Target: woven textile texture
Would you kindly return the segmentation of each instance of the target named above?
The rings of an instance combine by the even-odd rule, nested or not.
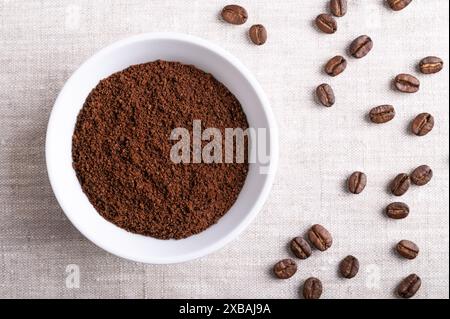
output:
[[[243,26],[228,25],[218,19],[219,11],[229,1],[103,0],[0,0],[0,297],[61,298],[220,298],[298,298],[298,291],[306,277],[317,276],[323,280],[325,298],[393,298],[395,287],[402,278],[413,272],[421,276],[423,283],[417,298],[449,298],[449,2],[445,0],[414,0],[404,11],[394,12],[381,0],[350,0],[347,16],[338,19],[338,32],[332,36],[317,32],[313,22],[316,15],[327,10],[327,0],[240,0],[249,12],[249,21]],[[276,180],[266,205],[252,224],[238,239],[216,253],[188,263],[173,265],[147,265],[126,261],[106,253],[83,237],[65,217],[54,197],[46,174],[44,146],[47,121],[56,97],[65,82],[83,61],[108,44],[135,34],[156,31],[183,32],[201,37],[218,44],[238,57],[255,75],[268,95],[280,128],[280,161]],[[314,223],[324,224],[334,236],[334,246],[325,253],[316,252],[307,261],[299,261],[299,271],[291,280],[280,281],[271,276],[271,267],[279,259],[290,256],[287,245],[291,237],[303,234]],[[411,206],[411,215],[403,221],[391,221],[383,215],[383,208],[394,199],[387,191],[387,184],[397,173],[410,171],[420,164],[428,164],[434,169],[434,178],[426,187],[414,187],[401,199]],[[346,53],[350,41],[362,34],[369,34],[374,41],[374,49],[362,60],[349,58],[347,70],[337,78],[330,78],[322,71],[324,62],[334,55]],[[426,110],[436,117],[436,126],[429,135],[420,138],[409,134],[408,126],[413,116]],[[412,73],[421,80],[421,90],[415,94],[401,94],[392,89],[392,78],[399,73]],[[397,110],[396,119],[379,127],[367,121],[368,109],[381,104],[393,104]],[[338,262],[348,254],[356,255],[361,261],[360,273],[352,280],[340,279],[337,273]],[[357,196],[348,194],[344,188],[346,177],[356,169],[367,173],[369,182],[364,192]],[[411,262],[398,258],[392,247],[401,239],[411,239],[422,248],[419,257]],[[337,101],[333,108],[320,107],[314,100],[315,86],[327,81],[334,87]],[[445,62],[444,71],[434,75],[419,75],[416,67],[419,60],[428,55],[440,56]],[[269,37],[266,44],[259,47],[252,44],[247,37],[248,28],[255,23],[266,24]],[[69,276],[79,269],[80,285]]]

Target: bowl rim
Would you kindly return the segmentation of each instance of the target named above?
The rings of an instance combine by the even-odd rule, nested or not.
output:
[[[268,99],[261,86],[249,70],[233,55],[219,46],[207,40],[194,36],[182,33],[170,32],[153,32],[134,35],[115,42],[99,50],[82,63],[64,84],[56,99],[50,114],[46,131],[45,154],[48,178],[58,203],[68,219],[81,234],[101,249],[119,257],[133,261],[152,264],[168,264],[184,262],[202,257],[218,250],[240,235],[251,223],[262,208],[268,197],[275,178],[279,157],[278,134],[278,127]],[[146,256],[137,256],[128,254],[124,249],[116,248],[112,246],[106,247],[98,242],[95,237],[84,228],[83,223],[78,220],[70,213],[70,209],[65,205],[64,196],[64,190],[58,188],[56,184],[56,172],[51,160],[52,148],[51,138],[53,131],[55,118],[54,111],[60,104],[61,97],[81,71],[92,61],[120,47],[136,42],[156,40],[172,40],[190,43],[211,51],[220,56],[235,67],[250,84],[261,102],[262,110],[267,118],[270,134],[270,160],[262,190],[256,198],[249,212],[234,228],[221,238],[199,250],[174,257],[160,257],[150,258]]]

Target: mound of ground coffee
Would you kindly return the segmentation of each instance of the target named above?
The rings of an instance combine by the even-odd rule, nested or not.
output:
[[[234,203],[243,186],[248,170],[248,163],[196,163],[173,163],[170,158],[171,147],[178,141],[170,141],[171,130],[178,127],[187,128],[192,133],[193,120],[201,120],[202,128],[212,127],[220,129],[223,135],[225,128],[248,128],[246,117],[239,102],[229,90],[212,76],[192,66],[174,62],[157,61],[132,66],[101,81],[91,92],[78,116],[72,143],[73,166],[85,194],[101,216],[118,226],[132,232],[162,239],[180,239],[199,233],[218,221]]]

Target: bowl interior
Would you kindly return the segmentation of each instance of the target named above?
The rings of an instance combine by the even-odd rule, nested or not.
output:
[[[221,49],[203,40],[185,35],[163,34],[150,34],[135,37],[118,42],[99,52],[82,65],[67,82],[57,99],[50,118],[47,135],[46,154],[49,177],[56,196],[63,210],[74,225],[89,239],[102,248],[114,254],[132,260],[151,263],[166,263],[179,262],[199,257],[220,248],[245,228],[261,207],[268,193],[273,178],[277,153],[274,120],[263,92],[252,76],[236,59]],[[211,74],[228,87],[241,103],[252,128],[266,128],[269,147],[268,163],[252,163],[244,186],[236,202],[227,214],[216,224],[201,233],[182,240],[160,240],[130,233],[103,219],[96,211],[82,191],[72,166],[71,149],[72,136],[77,116],[87,96],[100,80],[131,65],[161,59],[191,64]],[[250,147],[256,147],[253,139]],[[263,175],[260,170],[266,170]]]

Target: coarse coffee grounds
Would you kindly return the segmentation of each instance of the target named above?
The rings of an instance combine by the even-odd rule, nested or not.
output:
[[[193,120],[201,120],[202,128],[211,127],[220,129],[224,137],[225,128],[248,128],[246,117],[238,100],[228,89],[211,75],[189,65],[158,60],[150,63],[134,65],[103,80],[92,90],[78,116],[72,142],[73,167],[85,194],[101,216],[118,226],[128,231],[161,239],[180,239],[199,233],[215,223],[226,213],[236,200],[244,184],[248,170],[248,161],[241,163],[190,163],[174,164],[170,158],[170,149],[177,141],[170,141],[171,130],[178,127],[186,128],[192,133]]]

